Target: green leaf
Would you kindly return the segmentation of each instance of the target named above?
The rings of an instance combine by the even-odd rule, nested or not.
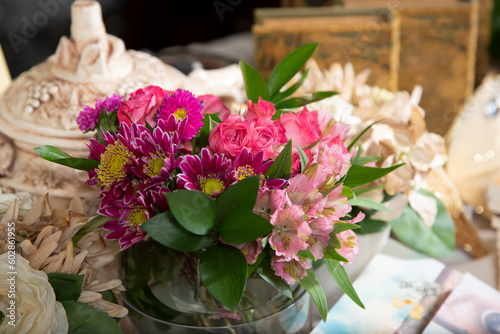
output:
[[[236,209],[231,212],[224,218],[219,227],[219,232],[220,236],[225,242],[236,245],[252,241],[260,237],[262,237],[268,234],[272,231],[273,227],[269,222],[269,221],[258,215],[250,211],[243,209]]]
[[[438,208],[438,212],[434,223],[431,229],[426,226],[422,219],[409,205],[405,206],[401,215],[397,219],[390,221],[391,227],[393,232],[400,241],[412,248],[422,253],[432,257],[446,257],[454,255],[455,243],[455,226],[453,220],[449,215],[443,204],[436,197]]]
[[[396,169],[400,167],[405,164],[400,164],[385,168],[370,167],[355,165],[351,165],[347,173],[344,181],[344,185],[353,188],[369,183],[382,177],[386,175]]]
[[[294,50],[287,55],[275,66],[270,75],[268,83],[269,89],[269,94],[272,96],[279,92],[282,87],[291,80],[296,73],[298,73],[312,55],[317,47],[319,43],[313,43],[304,45]]]
[[[203,121],[203,125],[198,134],[194,139],[197,143],[192,146],[195,147],[198,145],[198,147],[206,147],[208,144],[208,140],[210,133],[216,125],[221,123],[221,121],[217,114],[206,114],[208,115],[204,115]]]
[[[248,264],[247,277],[249,277],[256,269],[262,262],[267,255],[263,250],[259,255],[256,261],[252,264]]]
[[[385,119],[381,119],[379,120],[374,122],[364,129],[352,142],[348,145],[347,150],[350,151],[361,137],[374,125],[384,120]]]
[[[352,206],[360,206],[365,208],[374,209],[380,211],[390,212],[393,211],[380,203],[371,198],[367,197],[357,197],[349,200],[349,204]]]
[[[35,148],[34,149],[39,156],[46,160],[62,165],[76,169],[87,171],[89,171],[99,166],[99,161],[90,159],[82,158],[74,158],[69,155],[61,150],[53,146],[47,145],[46,145]]]
[[[338,92],[328,91],[323,91],[319,92],[316,92],[312,94],[302,97],[290,98],[286,100],[282,100],[274,106],[278,109],[292,109],[301,107],[311,103],[319,101],[324,99],[338,94]]]
[[[371,162],[377,161],[381,158],[377,156],[362,156],[357,158],[356,159],[353,163],[354,164],[363,166]]]
[[[222,244],[218,244],[207,249],[202,255],[199,265],[200,276],[203,283],[209,292],[218,300],[234,312],[243,294],[247,277],[247,265],[244,254],[238,249],[232,246]]]
[[[74,235],[72,239],[74,246],[76,246],[82,237],[91,232],[97,228],[101,227],[101,226],[112,218],[99,215],[90,221],[89,221]]]
[[[171,211],[178,223],[188,231],[197,235],[206,235],[211,231],[214,225],[217,208],[215,202],[211,197],[200,191],[184,190],[179,190],[177,191],[165,193]]]
[[[308,73],[309,73],[309,69],[307,69],[298,81],[286,90],[286,91],[282,92],[278,92],[272,96],[271,95],[270,102],[277,104],[275,103],[277,103],[293,94],[303,83],[307,77]]]
[[[347,230],[352,230],[361,228],[356,224],[346,223],[339,222],[335,222],[337,223],[334,223],[334,229],[332,233],[329,235],[335,235],[339,233],[343,232]]]
[[[59,301],[67,301],[65,300],[77,301],[81,294],[84,275],[80,275],[63,273],[50,273],[47,274],[49,282],[52,286],[56,295],[56,299]]]
[[[80,334],[84,333],[101,334],[123,334],[123,333],[118,324],[114,319],[105,312],[88,304],[74,301],[63,301],[62,303],[67,315],[69,327],[68,334]]]
[[[356,223],[358,225],[362,228],[358,230],[355,232],[358,234],[367,234],[380,232],[386,229],[389,224],[390,223],[386,221],[370,219],[369,217],[365,217],[362,222]]]
[[[332,260],[344,262],[349,262],[349,260],[340,255],[335,249],[337,249],[334,247],[329,247],[325,250],[324,254],[323,259],[328,260]],[[339,247],[340,245],[340,244],[337,237],[330,239],[336,239],[338,243]]]
[[[345,185],[342,189],[341,196],[345,196],[349,199],[354,198],[356,198],[356,195],[352,189],[346,186]]]
[[[260,180],[260,175],[250,177],[246,178],[234,184],[220,194],[215,201],[217,207],[216,220],[216,224],[220,224],[226,215],[237,209],[241,209],[249,211],[253,211],[257,197]]]
[[[106,145],[102,134],[108,132],[113,133],[119,129],[119,124],[117,114],[117,112],[106,112],[103,107],[100,113],[98,119],[96,126],[96,138],[100,144]]]
[[[242,60],[240,60],[239,65],[243,76],[246,93],[248,99],[252,101],[253,103],[257,103],[260,97],[264,100],[269,101],[270,97],[268,87],[264,79],[258,71],[254,68]]]
[[[301,257],[302,257],[315,261],[316,259],[315,257],[309,249],[305,249],[307,250],[301,250],[296,254]]]
[[[0,313],[0,327],[5,319],[5,315],[1,310]]]
[[[359,297],[354,289],[346,272],[344,267],[337,261],[327,259],[325,262],[328,270],[330,274],[334,279],[345,294],[349,297],[359,306],[364,309],[365,308]]]
[[[270,179],[282,178],[280,179],[289,179],[291,175],[292,165],[292,140],[290,139],[284,148],[280,153],[276,159],[271,165],[264,175]]]
[[[307,275],[303,279],[298,282],[308,293],[316,306],[323,321],[326,322],[327,315],[328,311],[327,301],[325,293],[314,272],[312,269],[307,269]]]
[[[103,291],[99,291],[98,293],[100,293],[102,297],[103,300],[109,301],[109,302],[118,304],[118,301],[115,295],[112,290],[107,290]]]
[[[383,186],[375,186],[373,187],[360,188],[354,189],[352,190],[356,196],[358,196],[367,192],[377,189],[382,189],[385,187]]]
[[[297,145],[297,149],[299,153],[299,156],[301,164],[301,173],[303,173],[307,166],[309,162],[309,159],[305,152],[298,146]]]
[[[282,278],[276,275],[274,270],[270,264],[270,257],[268,254],[266,257],[256,269],[257,274],[268,283],[277,290],[285,296],[293,300],[293,295],[291,291],[290,285]]]
[[[198,250],[211,244],[214,241],[210,235],[205,235],[201,236],[191,233],[182,227],[175,219],[171,212],[164,212],[153,217],[141,225],[141,228],[147,233],[156,241],[162,245],[176,250],[188,252]]]

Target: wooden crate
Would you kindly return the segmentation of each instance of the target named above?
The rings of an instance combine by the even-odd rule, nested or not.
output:
[[[493,0],[479,0],[479,11],[477,47],[476,55],[475,76],[475,85],[478,86],[486,76],[489,66],[489,50],[491,39],[491,27],[493,8]]]
[[[361,9],[347,9],[340,7],[311,8],[287,8],[259,9],[255,11],[256,23],[253,28],[255,48],[255,66],[267,77],[275,65],[288,53],[300,46],[308,43],[321,42],[313,56],[322,69],[335,62],[345,63],[351,62],[356,70],[360,71],[365,68],[370,68],[372,72],[368,83],[394,91],[397,89],[399,52],[399,21],[397,15],[386,9],[380,9],[368,11]]]
[[[401,21],[400,28],[401,45],[398,89],[411,91],[416,84],[423,86],[423,95],[420,105],[426,112],[426,120],[429,131],[442,135],[446,135],[459,111],[460,107],[473,92],[475,77],[476,52],[478,28],[478,6],[475,0],[462,1],[454,0],[415,1],[411,0],[400,0],[391,8],[394,12],[399,12]],[[350,9],[360,6],[390,4],[392,1],[374,0],[345,0],[345,6]]]

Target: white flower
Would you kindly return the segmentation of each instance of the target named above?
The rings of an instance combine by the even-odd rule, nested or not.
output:
[[[57,302],[54,291],[51,286],[45,273],[34,269],[29,265],[29,261],[19,255],[16,255],[14,269],[10,268],[8,253],[0,254],[0,311],[6,316],[3,322],[0,326],[0,333],[11,334],[22,334],[26,333],[47,334],[60,334],[67,333],[68,329],[68,323],[66,313],[61,303]],[[10,300],[15,300],[14,309],[13,313],[8,308],[13,308]],[[17,274],[8,274],[13,271]]]

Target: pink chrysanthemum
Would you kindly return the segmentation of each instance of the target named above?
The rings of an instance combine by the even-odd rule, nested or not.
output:
[[[80,111],[80,112],[76,120],[78,124],[81,131],[85,132],[94,130],[96,126],[100,112],[101,111],[96,110],[96,109],[89,106],[84,106],[84,110]]]
[[[202,115],[203,107],[202,102],[198,99],[190,92],[186,90],[178,89],[171,95],[167,95],[163,101],[162,105],[158,112],[157,120],[162,119],[166,120],[170,115],[174,115],[177,120],[183,120],[187,117],[187,122],[183,136],[181,139],[185,140],[189,140],[197,134],[203,125],[203,113]]]
[[[185,156],[184,160],[180,164],[181,174],[178,174],[178,179],[177,184],[180,189],[196,190],[201,191],[214,198],[215,198],[237,180],[234,176],[231,160],[222,155],[215,154],[212,158],[208,149],[203,148],[201,152],[201,158],[198,156]]]
[[[97,124],[98,119],[100,114],[103,109],[107,112],[115,111],[120,105],[123,98],[121,95],[114,94],[102,100],[100,99],[96,99],[96,103],[94,108],[88,106],[84,106],[84,110],[80,112],[76,120],[79,126],[80,130],[86,132],[94,130]]]
[[[311,229],[305,220],[305,214],[301,207],[297,205],[293,205],[286,209],[278,210],[271,216],[270,223],[275,227],[272,232],[269,242],[275,251],[276,255],[283,256],[287,259],[292,259],[301,250],[305,250],[307,247],[307,240],[312,231]]]

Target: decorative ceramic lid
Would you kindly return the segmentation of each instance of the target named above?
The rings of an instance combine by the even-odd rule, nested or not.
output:
[[[97,189],[92,189],[83,184],[87,178],[86,172],[82,172],[47,162],[36,155],[32,148],[44,145],[53,145],[76,157],[85,157],[89,154],[85,145],[91,134],[84,134],[79,130],[76,118],[85,105],[95,105],[95,98],[103,98],[114,93],[122,95],[151,84],[157,85],[169,90],[184,88],[186,81],[185,75],[150,55],[142,52],[126,50],[122,39],[106,34],[102,18],[101,8],[98,2],[87,0],[77,0],[71,6],[71,38],[64,36],[60,40],[56,53],[45,61],[20,75],[0,98],[0,176],[0,185],[11,190],[28,191],[35,194],[42,194],[49,192],[52,198],[72,198],[76,193],[85,199],[93,199],[97,197]]]

